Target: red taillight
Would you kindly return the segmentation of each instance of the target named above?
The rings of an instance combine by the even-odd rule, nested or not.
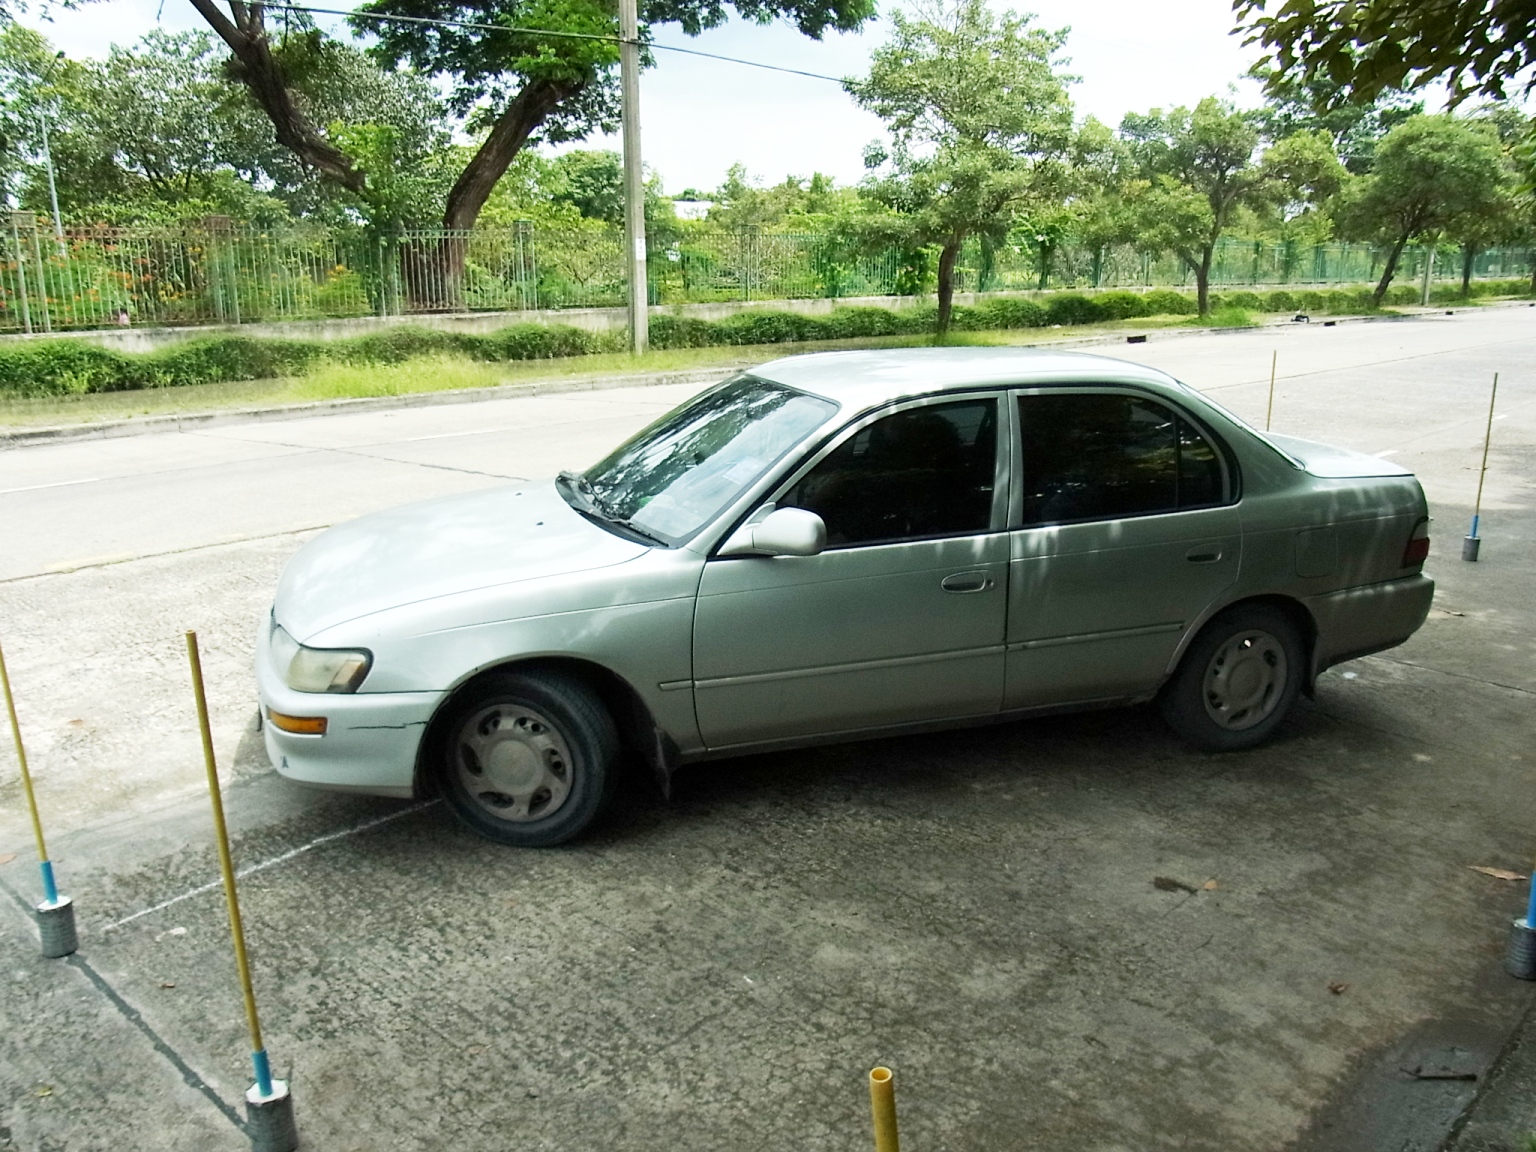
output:
[[[1404,568],[1419,566],[1424,563],[1430,551],[1429,520],[1425,518],[1420,520],[1415,526],[1404,552],[1402,564]]]

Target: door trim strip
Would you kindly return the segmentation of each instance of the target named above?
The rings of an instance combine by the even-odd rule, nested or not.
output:
[[[1184,622],[1176,621],[1132,628],[1094,632],[1014,642],[1007,644],[1007,651],[1013,652],[1031,649],[1097,641],[1178,632],[1184,628]]]
[[[694,687],[698,690],[746,685],[750,684],[874,670],[984,656],[1001,655],[1006,651],[1004,645],[992,645],[983,647],[911,656],[893,657],[849,663],[695,680]]]

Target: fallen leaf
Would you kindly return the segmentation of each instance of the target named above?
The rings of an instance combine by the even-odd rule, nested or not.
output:
[[[1522,881],[1529,878],[1525,875],[1510,870],[1487,866],[1468,866],[1470,870],[1493,878],[1508,881]]]
[[[7,864],[16,858],[15,853],[8,853],[4,854],[0,854],[0,865]]]
[[[1211,879],[1202,884],[1202,890],[1207,891],[1213,891],[1218,889],[1218,883],[1215,879]]]
[[[85,723],[84,719],[72,719],[67,722],[69,726],[80,727],[84,725]]]
[[[1337,995],[1342,995],[1351,985],[1346,982],[1332,982],[1327,986],[1330,993]]]
[[[162,981],[159,986],[163,989],[172,989],[176,987],[175,983]]]
[[[1193,886],[1179,880],[1170,877],[1156,876],[1152,881],[1154,887],[1162,891],[1181,891],[1193,894],[1198,890]]]
[[[39,1098],[47,1097],[53,1095],[53,1087],[44,1085],[34,1089],[34,1095]]]

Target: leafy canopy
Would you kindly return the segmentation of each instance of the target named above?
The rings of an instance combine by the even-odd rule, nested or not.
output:
[[[1453,106],[1476,92],[1502,100],[1511,85],[1528,93],[1536,84],[1536,75],[1529,71],[1536,62],[1536,6],[1528,0],[1278,0],[1233,0],[1239,28],[1272,53],[1260,66],[1273,65],[1272,86],[1290,80],[1347,90],[1351,100],[1366,104],[1393,90],[1422,87],[1441,79],[1448,85]]]

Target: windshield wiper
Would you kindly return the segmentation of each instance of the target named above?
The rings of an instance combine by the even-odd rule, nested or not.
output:
[[[667,542],[649,531],[638,526],[632,520],[617,515],[603,500],[585,475],[567,470],[557,474],[557,481],[582,503],[576,508],[581,513],[608,525],[620,528],[646,541],[665,547],[670,547]]]
[[[631,520],[614,516],[607,512],[607,510],[599,506],[598,514],[604,522],[621,528],[645,540],[664,547],[670,547],[667,542],[649,531],[639,527]]]
[[[577,509],[580,511],[593,513],[598,512],[600,506],[593,487],[585,475],[567,470],[557,473],[556,481],[574,496],[578,498],[584,506]]]

